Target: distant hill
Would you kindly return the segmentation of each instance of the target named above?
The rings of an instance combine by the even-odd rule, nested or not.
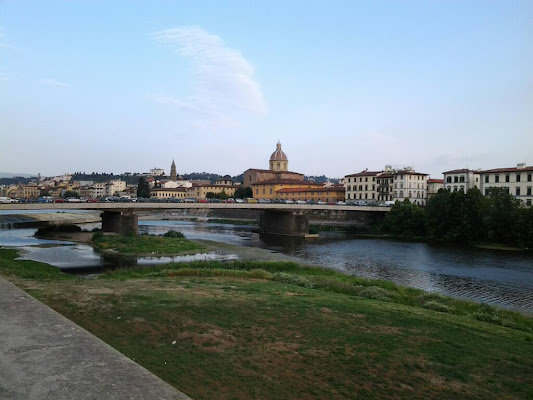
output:
[[[38,176],[35,174],[30,174],[16,173],[0,172],[0,178],[6,178],[21,177],[25,178],[34,177]]]

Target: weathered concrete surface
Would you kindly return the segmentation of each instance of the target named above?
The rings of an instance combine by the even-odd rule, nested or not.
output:
[[[100,222],[100,213],[96,211],[88,211],[82,213],[64,212],[56,212],[33,214],[10,214],[0,215],[0,229],[28,228],[35,227],[40,227],[53,224],[56,225],[89,223]]]
[[[38,210],[42,209],[63,210],[75,209],[96,210],[130,210],[135,211],[146,210],[199,209],[244,209],[265,211],[266,210],[293,211],[334,210],[355,211],[385,213],[389,211],[389,207],[361,206],[316,205],[306,204],[277,204],[243,203],[44,203],[40,204],[0,204],[0,210]]]
[[[123,235],[130,234],[138,234],[138,216],[131,211],[105,211],[101,214],[102,216],[102,232],[111,232]]]
[[[0,277],[0,399],[20,400],[107,399],[190,399],[177,390],[91,334],[10,283]]]
[[[309,236],[309,222],[307,216],[301,213],[281,211],[264,211],[260,218],[260,226],[261,232],[272,234],[290,236],[305,237]],[[312,235],[316,237],[318,235]]]

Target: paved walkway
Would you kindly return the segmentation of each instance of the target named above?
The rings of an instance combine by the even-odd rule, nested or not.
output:
[[[74,399],[78,400],[95,399],[177,399],[182,400],[190,398],[180,392],[85,330],[0,277],[0,399],[20,400],[24,399],[53,400]]]

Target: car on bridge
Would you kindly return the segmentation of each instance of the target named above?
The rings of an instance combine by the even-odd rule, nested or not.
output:
[[[15,203],[16,201],[16,200],[9,197],[0,197],[0,203],[5,204]]]

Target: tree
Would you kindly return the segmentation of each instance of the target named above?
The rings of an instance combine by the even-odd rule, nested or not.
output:
[[[138,182],[137,193],[137,197],[140,198],[149,198],[150,196],[150,189],[148,183],[144,177],[140,177]]]
[[[234,197],[243,199],[246,198],[251,198],[253,197],[253,193],[251,188],[249,187],[239,187],[235,192]]]
[[[386,214],[382,228],[385,231],[397,235],[406,237],[421,236],[425,234],[425,214],[424,209],[406,199],[402,202],[398,201],[392,206],[390,211]]]
[[[492,188],[489,193],[488,200],[487,212],[484,218],[484,223],[486,227],[488,238],[490,241],[502,243],[514,243],[518,238],[518,233],[517,231],[520,213],[520,201],[515,198],[502,188]]]
[[[217,197],[221,200],[225,200],[229,198],[229,195],[223,190],[222,192],[218,193]]]
[[[80,198],[80,194],[77,192],[72,190],[68,190],[64,192],[63,197],[66,198],[70,198],[68,197],[75,198]]]

